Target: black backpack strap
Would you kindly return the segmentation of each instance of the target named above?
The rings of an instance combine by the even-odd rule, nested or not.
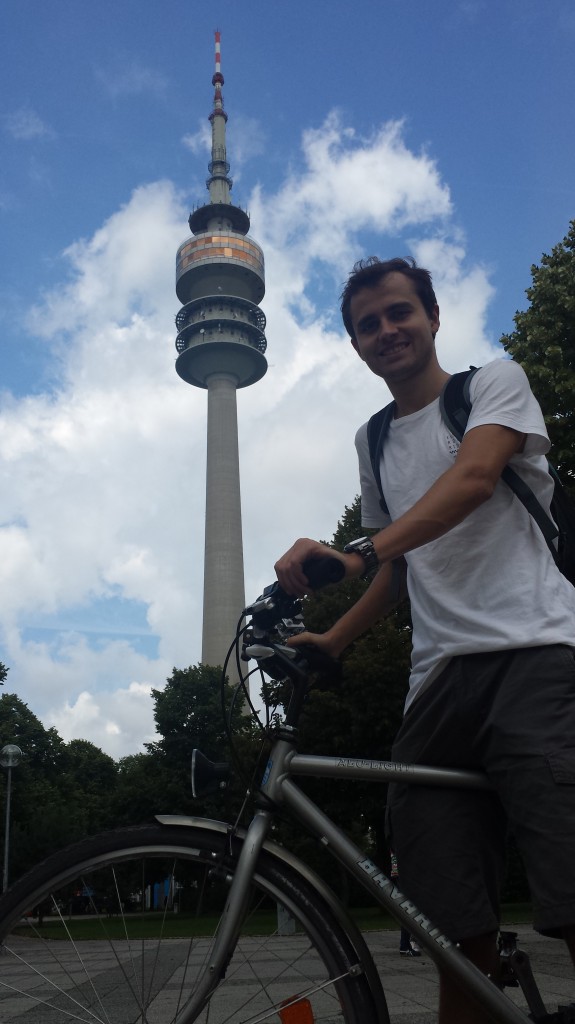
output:
[[[443,421],[456,438],[461,441],[465,431],[471,410],[470,388],[472,380],[478,368],[471,368],[452,375],[444,386],[440,396],[440,409]],[[557,558],[556,541],[560,533],[553,521],[540,503],[532,490],[519,475],[508,465],[503,469],[501,477],[520,501],[538,525],[553,556]],[[380,495],[380,505],[385,514],[390,515],[382,490],[380,467],[383,448],[391,420],[395,412],[395,403],[392,402],[371,417],[368,423],[367,432],[370,457],[373,473]],[[549,463],[552,476],[557,477],[553,468]]]
[[[392,402],[371,417],[367,425],[367,436],[371,465],[380,496],[380,507],[385,514],[389,516],[389,511],[383,494],[380,467],[383,448],[391,420],[395,411],[395,402]]]
[[[508,464],[503,470],[501,476],[506,483],[522,503],[535,521],[540,529],[551,552],[556,559],[557,549],[555,542],[559,535],[559,531],[553,521],[546,512],[531,489],[525,482]],[[550,473],[552,468],[549,463]]]
[[[462,440],[471,410],[470,389],[471,381],[477,371],[478,367],[471,367],[466,371],[462,371],[451,376],[444,386],[440,396],[440,409],[442,418],[450,430],[458,440]]]
[[[446,383],[440,397],[440,407],[442,418],[455,437],[461,442],[471,411],[470,389],[471,381],[478,368],[472,366],[469,370],[454,374]],[[540,529],[552,554],[556,557],[556,548],[555,541],[559,533],[553,521],[545,511],[532,490],[518,474],[508,465],[503,469],[501,477],[525,507]]]

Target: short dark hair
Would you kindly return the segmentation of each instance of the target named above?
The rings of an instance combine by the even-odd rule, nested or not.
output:
[[[391,273],[402,273],[413,281],[416,292],[424,307],[427,314],[432,315],[437,303],[430,272],[418,266],[413,258],[394,258],[383,262],[378,257],[373,256],[355,263],[341,296],[341,311],[344,324],[350,337],[354,337],[353,327],[351,322],[350,307],[352,298],[363,288],[373,288],[386,276]]]

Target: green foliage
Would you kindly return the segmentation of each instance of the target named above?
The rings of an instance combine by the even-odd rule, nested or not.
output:
[[[24,756],[22,766],[17,771],[39,771],[51,778],[55,778],[59,771],[64,744],[54,727],[46,730],[40,721],[15,694],[4,693],[0,698],[0,747],[12,742],[22,749]]]
[[[221,669],[200,664],[183,670],[174,669],[164,689],[152,691],[155,707],[154,717],[161,738],[155,743],[147,745],[148,754],[154,759],[150,763],[161,785],[162,805],[158,808],[167,813],[188,813],[222,819],[234,817],[246,787],[245,783],[233,772],[226,789],[200,798],[194,798],[191,790],[190,771],[193,749],[197,748],[210,760],[217,762],[230,762],[232,754],[224,724],[222,708]],[[240,763],[250,772],[250,766],[256,761],[261,744],[249,716],[243,716],[241,701],[233,701],[234,690],[226,682],[224,690],[224,703],[227,710],[233,707],[230,726]]]
[[[384,760],[389,755],[393,739],[401,721],[408,684],[411,648],[411,629],[408,606],[406,605],[354,642],[343,654],[341,677],[323,681],[312,690],[300,728],[300,750],[334,756],[348,756]],[[387,855],[384,832],[386,788],[380,784],[306,779],[305,789],[362,847],[371,849],[384,862]],[[361,580],[352,580],[317,592],[304,602],[304,618],[307,628],[313,632],[323,633],[356,602],[368,584]],[[333,537],[333,546],[340,550],[352,539],[366,533],[361,524],[360,500],[358,496],[346,509]],[[307,838],[302,839],[295,828],[291,837],[294,846],[302,856],[326,874],[325,858]],[[329,881],[341,891],[341,880],[334,864]],[[360,893],[352,892],[351,897],[357,901]]]
[[[3,685],[7,677],[8,669],[4,664],[0,662],[0,685]]]
[[[342,678],[334,693],[317,695],[320,704],[337,706],[338,728],[334,718],[323,734],[323,743],[355,755],[382,758],[389,754],[392,741],[400,721],[408,684],[411,644],[411,629],[408,607],[406,603],[386,620],[382,621],[357,640],[344,652]],[[351,580],[337,587],[326,588],[307,600],[304,614],[306,625],[314,632],[323,632],[352,605],[357,601],[369,584],[362,580]],[[334,535],[333,546],[340,550],[352,539],[362,534],[360,500],[358,496],[351,507],[347,507]]]
[[[118,826],[137,824],[149,821],[154,814],[168,809],[163,805],[166,782],[165,773],[167,769],[156,752],[149,752],[126,756],[119,761],[117,768],[118,774],[113,803],[114,824]]]
[[[89,741],[75,738],[66,745],[62,759],[62,772],[58,788],[68,795],[67,806],[69,817],[72,821],[74,832],[81,836],[101,831],[114,825],[113,798],[117,783],[118,771],[115,760]]]
[[[572,221],[567,236],[552,250],[551,255],[543,254],[540,266],[535,265],[531,267],[532,284],[526,292],[530,305],[526,311],[517,313],[515,317],[516,331],[501,338],[503,346],[523,367],[528,375],[534,393],[541,404],[553,446],[552,460],[575,498],[575,348],[575,221]]]
[[[16,694],[3,694],[0,700],[0,747],[15,742],[23,751],[22,761],[12,773],[10,876],[12,881],[48,854],[85,835],[116,826],[146,821],[160,813],[186,813],[224,819],[235,817],[247,785],[236,775],[228,789],[195,801],[191,791],[190,769],[192,749],[198,746],[212,761],[230,760],[220,701],[220,671],[203,665],[173,672],[164,690],[154,690],[155,714],[160,738],[143,753],[127,757],[117,763],[88,740],[77,739],[65,744],[54,728],[47,729]],[[238,704],[232,717],[235,741],[248,768],[254,764],[262,743],[256,742],[250,720],[242,714]],[[6,774],[0,771],[0,816],[3,812]],[[226,685],[226,702],[230,704],[232,689]]]
[[[112,802],[117,772],[114,760],[86,740],[76,740],[66,745],[54,728],[47,729],[17,695],[5,693],[0,699],[0,747],[13,742],[22,749],[22,762],[12,772],[10,867],[9,875],[12,880],[53,851],[86,834],[99,831],[113,824]]]
[[[151,690],[155,705],[154,717],[161,739],[155,744],[149,745],[148,749],[157,749],[175,762],[190,757],[193,748],[200,746],[208,757],[216,758],[226,740],[222,718],[220,689],[221,669],[200,665],[181,670],[175,668],[163,690]],[[231,691],[228,686],[227,699],[231,700]]]
[[[0,748],[12,742],[21,748],[23,756],[21,762],[12,772],[10,865],[9,876],[11,880],[59,845],[63,845],[68,839],[64,801],[57,783],[64,744],[54,729],[45,730],[42,724],[23,702],[14,694],[5,693],[0,699]],[[2,772],[2,787],[4,791],[5,772]]]

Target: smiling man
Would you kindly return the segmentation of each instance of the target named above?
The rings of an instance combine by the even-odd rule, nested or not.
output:
[[[439,397],[449,376],[439,365],[434,341],[441,322],[429,272],[404,259],[382,262],[374,258],[356,265],[342,294],[342,316],[355,350],[369,369],[387,383],[395,403],[381,459],[381,481],[388,511],[383,512],[371,463],[365,423],[356,436],[360,468],[363,525],[378,530],[372,538],[359,538],[339,554],[347,577],[376,572],[364,596],[324,635],[303,633],[291,643],[313,643],[335,656],[395,605],[408,588],[413,622],[412,666],[405,718],[392,751],[394,760],[486,770],[494,786],[494,793],[443,790],[397,784],[389,795],[391,840],[401,865],[402,885],[409,897],[485,971],[493,971],[507,823],[513,829],[527,868],[535,910],[535,926],[544,933],[564,938],[575,958],[575,654],[575,590],[558,569],[537,524],[500,477],[508,462],[527,482],[547,511],[553,490],[545,456],[550,446],[543,417],[520,365],[499,359],[478,370],[471,383],[471,413],[460,445],[442,419]],[[297,541],[275,566],[280,584],[288,593],[303,595],[310,587],[301,565],[308,559],[335,552],[306,537]],[[485,1024],[488,1019],[478,1007],[469,1005],[448,978],[441,977],[439,1024]]]

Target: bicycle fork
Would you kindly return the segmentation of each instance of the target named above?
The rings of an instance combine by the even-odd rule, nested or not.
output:
[[[269,811],[261,809],[256,811],[245,838],[234,874],[233,884],[231,885],[215,939],[204,971],[200,979],[195,993],[181,1018],[181,1024],[193,1024],[217,987],[224,977],[237,943],[250,894],[250,886],[262,848],[270,829],[272,815]]]

